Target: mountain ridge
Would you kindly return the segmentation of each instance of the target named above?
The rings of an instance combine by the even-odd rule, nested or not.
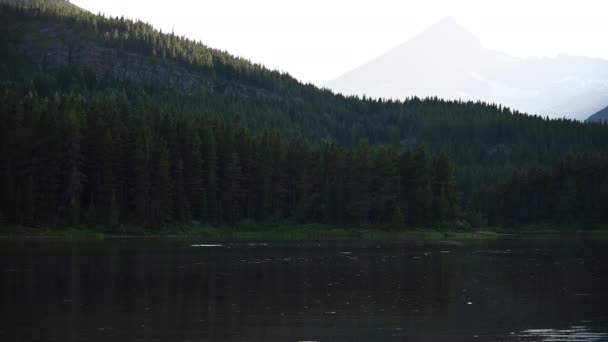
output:
[[[398,143],[409,148],[426,144],[432,149],[449,151],[455,157],[464,157],[463,151],[468,150],[489,160],[500,160],[495,152],[500,150],[508,159],[525,161],[525,154],[512,154],[518,145],[541,139],[553,146],[550,154],[539,157],[542,161],[568,146],[561,137],[574,123],[567,122],[559,134],[548,135],[514,130],[521,125],[544,126],[546,120],[501,106],[469,101],[444,101],[437,98],[422,99],[414,97],[404,101],[397,101],[343,96],[310,84],[302,84],[292,77],[185,38],[163,33],[144,23],[122,18],[108,18],[83,11],[65,13],[46,10],[41,12],[5,7],[0,10],[0,36],[9,38],[1,40],[0,73],[8,81],[26,85],[24,92],[32,91],[44,96],[57,92],[78,93],[91,97],[125,88],[136,88],[152,96],[169,92],[174,96],[186,96],[193,116],[213,103],[213,115],[231,117],[237,115],[251,127],[271,127],[288,129],[315,140],[331,140],[351,146],[364,138],[372,144]],[[602,139],[596,138],[602,128],[589,127],[584,144],[603,145]],[[489,135],[484,132],[503,120],[508,134]],[[448,140],[456,139],[461,146],[456,149]],[[456,121],[471,121],[470,128]],[[557,128],[561,123],[551,120],[550,125]]]
[[[294,220],[317,223],[404,225],[415,227],[448,225],[461,228],[485,223],[514,225],[551,220],[566,222],[575,219],[607,220],[604,200],[597,186],[608,187],[608,179],[595,179],[608,174],[606,125],[527,115],[516,110],[479,101],[457,101],[414,97],[401,101],[344,96],[318,87],[193,41],[154,29],[151,25],[122,18],[110,18],[64,7],[15,7],[0,5],[0,196],[0,221],[21,225],[66,224],[118,228],[120,224],[148,225],[181,222],[237,223],[241,220]]]
[[[473,34],[452,18],[447,18],[433,25],[426,30],[385,53],[323,85],[339,93],[398,99],[414,96],[436,96],[449,99],[479,100],[511,107],[527,113],[553,117],[567,117],[582,120],[605,106],[608,96],[608,61],[604,60],[563,54],[553,57],[541,57],[519,58],[485,48]]]
[[[600,122],[605,121],[603,122],[608,122],[608,107],[607,107],[602,110],[590,116],[586,121],[589,122]]]
[[[41,5],[50,6],[55,6],[59,7],[70,8],[76,10],[88,12],[88,11],[74,4],[67,0],[0,0],[0,3],[6,3],[15,5],[20,6],[37,6]]]
[[[21,7],[39,7],[49,13],[53,13],[63,20],[30,21],[28,28],[8,14],[4,16],[5,20],[3,30],[20,55],[13,58],[28,60],[55,74],[68,66],[84,68],[93,73],[96,79],[112,78],[125,82],[137,82],[156,89],[173,89],[185,95],[194,95],[204,93],[237,93],[246,97],[272,98],[274,89],[285,83],[297,83],[295,79],[287,74],[267,69],[259,64],[254,64],[243,58],[233,56],[227,52],[210,48],[199,42],[195,42],[172,34],[164,35],[148,24],[141,21],[117,18],[122,24],[117,28],[109,24],[115,18],[95,15],[66,1],[60,0],[0,0],[0,4]],[[159,36],[164,38],[159,51],[149,37],[144,40],[127,36],[129,28],[134,28],[143,36]],[[263,84],[250,84],[248,75],[254,78],[259,74],[265,74],[267,78],[274,81]],[[80,22],[74,22],[73,15],[85,18]],[[112,45],[113,40],[121,42],[119,49]],[[187,56],[185,50],[199,50]],[[175,47],[167,48],[171,44],[179,44],[177,52]],[[214,72],[212,68],[224,70],[221,74]],[[197,61],[191,56],[198,52]],[[59,14],[66,9],[68,14]],[[238,74],[238,80],[231,76]]]

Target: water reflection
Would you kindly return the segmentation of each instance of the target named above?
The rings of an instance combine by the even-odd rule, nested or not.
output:
[[[302,340],[338,340],[361,341],[390,340],[426,341],[555,341],[603,340],[608,326],[608,243],[586,241],[489,241],[474,243],[425,242],[381,243],[330,242],[326,243],[203,243],[199,241],[126,239],[84,243],[30,240],[0,241],[0,341],[99,341],[111,339],[115,341]],[[552,330],[530,330],[530,327],[548,327]]]
[[[581,342],[604,341],[608,341],[608,334],[602,333],[594,332],[585,326],[573,326],[569,328],[560,330],[558,329],[531,329],[525,330],[518,335],[520,341],[560,341]]]

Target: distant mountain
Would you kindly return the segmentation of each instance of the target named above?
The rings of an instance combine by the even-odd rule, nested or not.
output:
[[[598,122],[603,121],[608,122],[608,107],[607,107],[602,110],[590,116],[587,120],[589,122]]]
[[[607,200],[608,176],[608,128],[601,124],[531,116],[501,106],[479,102],[413,98],[401,101],[343,96],[310,84],[302,84],[292,77],[183,37],[164,33],[140,21],[96,15],[61,2],[5,4],[0,2],[0,225],[95,227],[112,231],[133,225],[158,226],[191,222],[231,224],[246,221],[321,223],[358,226],[372,224],[398,228],[402,225],[467,228],[472,225],[516,227],[523,224],[542,222],[605,224],[608,220]],[[414,51],[441,50],[455,65],[446,65],[438,54],[418,56],[403,52],[393,63],[409,60],[418,63],[425,62],[440,70],[433,79],[415,68],[408,69],[428,91],[479,93],[487,89],[488,80],[498,79],[493,73],[502,66],[518,63],[515,59],[486,50],[464,30],[445,43],[440,28],[411,43]],[[590,96],[583,92],[577,96],[590,104]],[[504,71],[503,84],[508,84],[508,71]],[[533,74],[526,83],[538,82]],[[447,29],[459,27],[447,21]],[[539,73],[545,69],[529,67]]]
[[[480,41],[453,18],[446,18],[415,37],[376,59],[329,82],[325,86],[337,92],[375,97],[401,99],[413,96],[423,97],[434,96],[449,99],[479,100],[501,104],[527,113],[553,117],[566,117],[581,120],[608,105],[608,61],[589,58],[562,55],[549,58],[516,58],[484,48]]]
[[[95,15],[85,10],[76,10],[67,2],[54,0],[36,1],[36,5],[23,7],[4,4],[0,1],[0,90],[45,97],[55,94],[74,94],[95,101],[106,99],[113,103],[147,103],[151,107],[180,112],[189,116],[234,120],[255,131],[273,128],[298,134],[313,141],[333,141],[350,147],[365,139],[372,145],[396,144],[409,148],[425,145],[431,151],[445,151],[454,161],[484,165],[508,163],[549,162],[574,146],[592,150],[608,146],[605,127],[566,120],[547,120],[495,105],[462,101],[446,101],[435,99],[411,99],[405,102],[342,96],[310,84],[303,84],[288,75],[185,38],[160,32],[144,22]],[[485,50],[477,40],[449,19],[443,25],[461,30],[447,46],[440,44],[443,29],[432,30],[410,44],[418,51],[425,50],[424,42],[432,41],[450,51],[450,60],[459,65],[467,65],[466,70],[491,70],[515,59]],[[483,91],[483,83],[460,68],[447,66],[435,55],[429,55],[429,62],[441,69],[441,80],[433,79],[423,84],[430,92],[442,86],[446,94],[459,90],[449,85],[474,85],[465,91],[470,93]],[[477,60],[470,60],[466,51],[476,51]],[[395,63],[415,55],[404,54]],[[538,150],[539,143],[548,147]]]

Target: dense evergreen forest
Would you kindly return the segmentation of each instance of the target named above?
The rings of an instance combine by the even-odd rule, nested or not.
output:
[[[518,227],[526,224],[557,223],[593,228],[608,222],[608,125],[600,123],[582,123],[566,119],[554,120],[528,115],[494,104],[414,98],[404,101],[347,97],[300,83],[286,75],[173,34],[164,34],[143,23],[94,15],[73,6],[58,6],[46,3],[24,6],[15,2],[0,4],[0,185],[0,221],[10,225],[93,227],[106,229],[125,224],[156,226],[193,220],[218,224],[250,220],[282,220],[402,229],[408,227],[446,226],[463,228],[486,225]]]

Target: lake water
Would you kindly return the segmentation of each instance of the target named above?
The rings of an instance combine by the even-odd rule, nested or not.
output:
[[[459,242],[288,242],[209,244],[201,241],[178,239],[133,239],[81,242],[40,239],[0,240],[0,341],[391,341],[608,341],[608,241],[562,240],[510,240]]]

